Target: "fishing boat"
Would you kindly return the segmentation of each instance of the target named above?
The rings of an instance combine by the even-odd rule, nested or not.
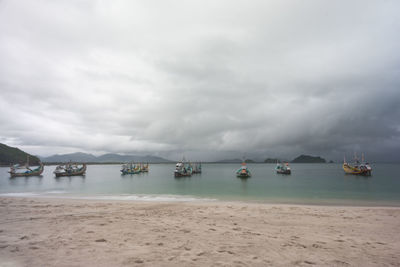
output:
[[[177,163],[174,172],[174,176],[177,177],[184,177],[191,176],[193,172],[193,168],[192,167],[189,163],[185,163],[185,162],[184,158],[183,160]]]
[[[149,164],[147,163],[148,164],[141,163],[140,166],[141,172],[148,172],[149,170]]]
[[[120,170],[123,175],[128,174],[137,174],[141,172],[142,172],[141,166],[139,164],[137,165],[134,163],[133,162],[126,164],[122,165],[122,169]]]
[[[71,162],[66,164],[57,166],[54,172],[52,173],[54,173],[56,177],[69,176],[81,176],[85,175],[86,168],[86,164],[84,163],[81,165],[76,164],[78,163],[71,163]]]
[[[291,174],[291,169],[288,163],[277,163],[277,166],[275,168],[276,172],[280,174]]]
[[[194,174],[199,173],[203,172],[202,171],[202,168],[201,163],[197,162],[199,163],[195,163],[192,165],[194,165],[192,173]]]
[[[44,167],[42,163],[37,167],[35,168],[31,168],[31,166],[29,166],[29,157],[28,155],[26,164],[22,166],[20,164],[16,164],[10,167],[10,170],[7,172],[9,172],[11,177],[21,177],[36,176],[40,176],[42,173],[44,169]]]
[[[372,172],[372,169],[368,162],[365,162],[363,153],[362,155],[362,161],[360,162],[357,157],[357,155],[354,156],[354,163],[347,163],[345,158],[344,157],[343,169],[346,174],[361,175],[369,176]]]
[[[249,169],[247,168],[247,164],[243,161],[241,166],[236,172],[237,177],[242,178],[247,178],[251,177],[251,173]]]

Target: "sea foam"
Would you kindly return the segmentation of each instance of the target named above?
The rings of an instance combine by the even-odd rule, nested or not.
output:
[[[217,201],[217,199],[203,198],[199,198],[191,196],[167,195],[133,195],[129,194],[119,195],[73,195],[69,194],[65,191],[59,191],[56,190],[52,191],[48,191],[40,193],[36,192],[26,192],[4,193],[0,194],[0,196],[7,197],[24,197],[47,198],[59,198],[76,199],[99,200],[115,200],[128,201],[151,202],[182,202],[211,201]]]

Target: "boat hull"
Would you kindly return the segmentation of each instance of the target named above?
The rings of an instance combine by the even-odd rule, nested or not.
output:
[[[193,174],[189,172],[185,173],[179,172],[174,172],[174,176],[177,177],[188,177],[192,175]]]
[[[368,168],[363,168],[352,166],[347,164],[343,164],[343,169],[346,174],[357,175],[363,175],[367,176],[371,175],[371,170],[367,169]]]
[[[291,170],[277,170],[276,172],[279,174],[287,174],[287,175],[291,174]]]
[[[121,171],[123,175],[132,174],[139,174],[141,172],[145,172],[143,171]]]
[[[69,173],[55,173],[56,178],[57,177],[72,176],[84,176],[85,174],[84,170],[83,172]]]
[[[246,164],[244,161],[242,164],[242,167],[236,171],[236,176],[239,178],[247,178],[251,177],[251,173],[249,169],[248,169]]]
[[[86,164],[84,164],[82,168],[78,171],[74,172],[54,172],[55,176],[57,177],[74,176],[84,176],[86,171]]]

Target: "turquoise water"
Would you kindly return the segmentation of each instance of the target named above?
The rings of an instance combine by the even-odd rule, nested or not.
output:
[[[253,176],[245,181],[235,176],[235,172],[241,164],[203,164],[203,173],[184,178],[177,178],[173,176],[174,164],[151,164],[149,173],[120,176],[120,165],[89,165],[85,177],[67,177],[55,178],[53,172],[56,166],[46,166],[41,177],[27,177],[9,178],[8,168],[0,167],[0,196],[29,196],[76,197],[143,200],[187,200],[200,199],[254,201],[274,203],[344,204],[349,205],[375,204],[380,205],[393,205],[400,206],[400,177],[397,173],[398,164],[373,164],[373,175],[369,177],[345,175],[340,164],[291,164],[292,170],[292,175],[284,175],[276,174],[274,170],[276,164],[247,164]]]

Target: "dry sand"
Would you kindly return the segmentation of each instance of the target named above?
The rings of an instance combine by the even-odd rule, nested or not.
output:
[[[400,208],[307,206],[278,205],[246,203],[202,202],[180,203],[156,203],[27,198],[0,198],[0,266],[400,266]]]

